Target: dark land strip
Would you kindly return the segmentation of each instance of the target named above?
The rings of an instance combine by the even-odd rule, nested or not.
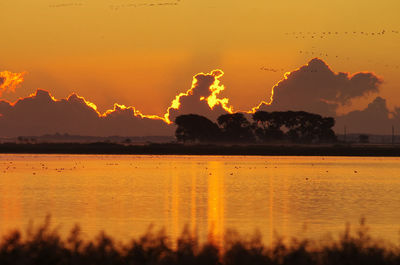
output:
[[[395,157],[400,156],[400,145],[342,145],[338,144],[332,145],[261,145],[251,144],[247,145],[207,144],[177,144],[173,143],[136,145],[128,144],[106,143],[99,142],[97,143],[38,143],[34,144],[28,143],[6,143],[0,144],[0,153],[31,154],[132,154],[155,155],[230,155],[287,156],[381,156]]]

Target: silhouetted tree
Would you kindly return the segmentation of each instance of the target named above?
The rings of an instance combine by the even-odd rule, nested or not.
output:
[[[251,124],[245,117],[242,113],[236,113],[232,114],[225,114],[218,117],[217,121],[221,128],[222,132],[222,137],[225,141],[242,142],[250,142],[255,140],[253,132],[253,128]]]
[[[322,120],[320,126],[321,129],[318,136],[320,142],[333,142],[337,141],[337,138],[332,128],[335,124],[335,119],[331,117],[324,117],[326,118],[322,118]]]
[[[220,130],[218,126],[214,123],[205,117],[199,115],[193,114],[186,115],[181,115],[175,118],[175,124],[178,126],[176,130],[175,135],[178,141],[183,142],[192,141],[209,142],[213,142],[218,140],[220,135]]]
[[[282,112],[271,112],[273,113],[263,111],[259,111],[254,113],[252,118],[255,122],[255,133],[258,138],[263,141],[272,141],[281,140],[285,137],[284,133],[281,129],[285,122],[284,120],[284,116]]]
[[[332,128],[336,121],[330,117],[321,117],[320,115],[301,111],[270,112],[260,111],[253,114],[254,123],[252,124],[247,120],[243,113],[225,114],[217,118],[218,125],[203,116],[192,114],[178,116],[175,121],[178,127],[175,133],[177,140],[183,142],[191,141],[208,142],[220,141],[235,142],[250,142],[255,141],[255,135],[262,141],[267,142],[284,140],[299,143],[311,143],[332,142],[337,140]]]
[[[332,128],[334,125],[334,119],[330,117],[326,118],[321,117],[320,115],[301,111],[296,112],[288,111],[287,113],[285,125],[288,129],[287,135],[289,139],[293,142],[311,143],[312,142],[333,142],[336,138]]]
[[[336,136],[332,129],[335,123],[334,119],[330,117],[323,118],[319,115],[302,111],[297,111],[273,112],[271,113],[263,111],[259,111],[254,114],[253,117],[256,127],[255,131],[258,138],[264,141],[280,140],[285,139],[295,142],[307,143],[316,142],[332,142],[336,140]]]

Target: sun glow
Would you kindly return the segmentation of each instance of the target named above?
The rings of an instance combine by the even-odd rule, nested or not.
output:
[[[24,78],[25,72],[19,73],[13,73],[9,71],[2,71],[4,72],[0,72],[0,97],[3,92],[14,92],[17,86],[21,84],[24,80]]]
[[[218,98],[219,93],[225,90],[224,86],[220,84],[219,78],[225,74],[222,70],[217,69],[207,73],[200,73],[196,74],[193,78],[192,84],[190,89],[185,92],[178,95],[175,98],[171,103],[170,108],[169,106],[166,113],[164,116],[164,121],[171,125],[172,121],[170,119],[170,110],[174,109],[177,110],[181,107],[181,98],[188,96],[193,95],[193,91],[198,84],[198,76],[212,76],[214,80],[212,84],[209,87],[210,95],[207,97],[202,96],[198,99],[201,101],[207,101],[208,106],[212,109],[217,105],[220,105],[223,109],[229,113],[233,113],[233,107],[228,105],[230,100],[227,98]]]
[[[207,98],[206,99],[210,108],[213,109],[216,105],[220,105],[229,113],[233,113],[233,108],[232,106],[228,106],[229,100],[228,98],[224,98],[220,99],[217,97],[219,93],[225,90],[224,86],[220,84],[220,82],[219,78],[223,76],[224,72],[221,70],[214,70],[210,73],[215,77],[215,79],[214,83],[210,86],[211,95]]]

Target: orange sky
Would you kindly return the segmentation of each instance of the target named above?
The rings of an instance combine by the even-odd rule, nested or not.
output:
[[[284,71],[290,71],[306,63],[313,57],[320,56],[336,71],[352,72],[373,71],[384,79],[380,94],[387,99],[390,107],[400,106],[399,94],[400,34],[391,32],[400,30],[400,25],[397,12],[400,8],[400,2],[393,0],[371,1],[347,1],[341,0],[330,2],[315,0],[267,1],[263,0],[243,1],[234,0],[208,1],[130,0],[56,0],[16,0],[1,2],[2,43],[0,69],[16,72],[26,71],[25,82],[12,93],[4,93],[1,98],[13,101],[19,97],[26,96],[39,88],[47,89],[57,98],[65,97],[74,91],[97,105],[101,112],[111,108],[115,102],[135,107],[143,113],[163,115],[175,95],[190,88],[193,75],[199,72],[209,72],[214,69],[222,69],[225,73],[221,80],[227,89],[222,94],[228,98],[235,109],[248,109],[269,98],[271,87],[283,77]],[[366,99],[341,109],[346,110],[364,107],[371,99]],[[310,38],[314,31],[319,36],[324,32],[332,34],[323,38]],[[285,70],[276,72],[259,70],[261,67]],[[156,6],[167,2],[178,4],[171,6]],[[344,34],[355,30],[357,34]],[[376,35],[384,30],[386,34]]]

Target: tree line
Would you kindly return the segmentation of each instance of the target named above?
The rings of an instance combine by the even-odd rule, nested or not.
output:
[[[332,128],[336,122],[333,117],[323,117],[317,114],[300,111],[277,111],[273,112],[259,111],[252,115],[252,122],[249,121],[243,113],[226,114],[219,116],[216,123],[203,116],[195,114],[190,114],[178,116],[175,120],[177,127],[175,135],[179,142],[213,142],[242,143],[263,142],[267,143],[278,142],[307,143],[326,143],[336,141],[336,136]]]

